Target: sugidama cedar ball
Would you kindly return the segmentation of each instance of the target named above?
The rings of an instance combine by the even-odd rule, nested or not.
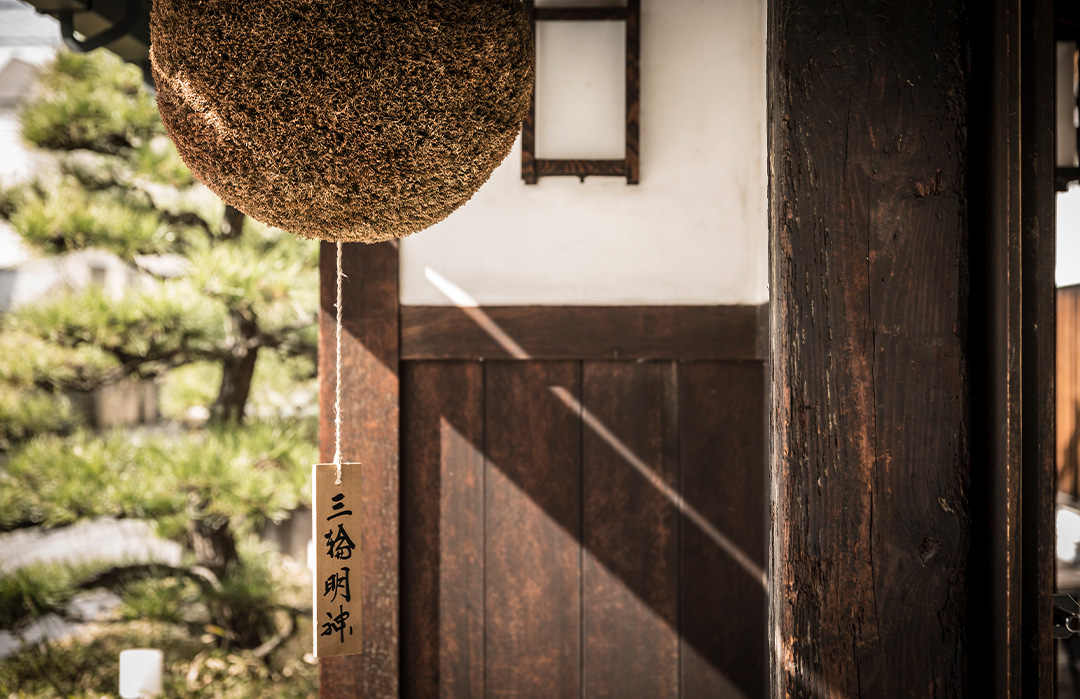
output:
[[[509,152],[528,109],[533,85],[533,42],[530,23],[520,0],[154,0],[151,18],[151,60],[161,118],[180,155],[192,172],[224,201],[257,220],[306,237],[334,241],[376,242],[403,237],[433,225],[467,202]]]

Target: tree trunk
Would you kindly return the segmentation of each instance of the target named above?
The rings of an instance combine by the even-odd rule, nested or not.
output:
[[[237,560],[236,542],[227,517],[208,519],[202,512],[208,503],[202,502],[189,520],[187,531],[188,542],[195,556],[196,564],[210,570],[220,580],[224,580],[228,570]]]
[[[256,342],[259,330],[257,321],[253,315],[248,315],[236,310],[230,310],[228,318],[229,330],[228,334],[231,340],[231,356],[223,362],[223,373],[218,397],[212,409],[212,415],[215,420],[240,424],[243,420],[247,401],[250,394],[251,384],[259,348]]]
[[[239,562],[236,541],[229,517],[211,515],[207,512],[208,502],[193,495],[189,508],[189,520],[187,530],[188,543],[194,554],[196,564],[209,570],[222,582],[226,584]],[[224,597],[211,593],[205,596],[212,623],[227,630],[219,641],[224,648],[234,644],[242,648],[256,648],[276,632],[275,624],[268,609],[260,604],[244,600],[242,596]]]
[[[226,205],[221,227],[221,239],[232,240],[238,238],[241,234],[243,229],[245,218],[245,214],[232,206]]]

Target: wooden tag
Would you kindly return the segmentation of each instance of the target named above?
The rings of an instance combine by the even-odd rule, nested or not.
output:
[[[316,549],[314,577],[313,625],[314,655],[320,657],[362,653],[361,623],[361,584],[360,537],[361,477],[362,469],[360,463],[342,463],[341,468],[341,484],[336,484],[336,466],[332,464],[317,464],[313,466],[312,486],[313,534]]]

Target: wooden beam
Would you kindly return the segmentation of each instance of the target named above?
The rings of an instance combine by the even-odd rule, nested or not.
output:
[[[762,308],[757,306],[504,306],[469,308],[449,306],[402,306],[401,311],[402,360],[491,359],[521,358],[542,359],[709,359],[721,360],[760,359],[764,357]]]
[[[770,4],[769,58],[772,395],[771,464],[773,504],[770,608],[773,697],[965,696],[966,547],[972,524],[965,495],[970,473],[970,385],[966,368],[967,245],[965,107],[968,79],[963,59],[966,9],[961,0],[926,3],[841,5],[813,0],[778,0]]]
[[[399,690],[399,501],[398,254],[396,242],[373,245],[345,244],[343,250],[342,369],[342,460],[363,463],[362,559],[361,575],[363,654],[320,659],[320,698],[325,699],[351,699],[355,697],[397,697]],[[335,246],[323,243],[320,252],[319,383],[320,400],[320,451],[323,462],[333,461],[334,448],[335,346]]]
[[[626,165],[625,160],[616,160],[554,159],[546,159],[534,158],[536,176],[575,176],[583,179],[589,176],[622,176],[626,174]]]
[[[542,21],[617,21],[626,19],[630,10],[626,7],[538,7],[535,11],[536,19]]]
[[[1052,688],[1051,593],[1053,581],[1053,190],[1051,2],[998,0],[984,12],[962,1],[843,8],[812,0],[780,0],[770,6],[770,158],[772,479],[773,497],[770,633],[773,696],[1049,696]]]

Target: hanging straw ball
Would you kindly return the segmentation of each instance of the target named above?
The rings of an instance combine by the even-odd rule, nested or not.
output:
[[[333,241],[375,242],[398,238],[432,226],[466,202],[509,152],[529,105],[533,79],[532,34],[521,0],[154,0],[151,18],[151,58],[160,115],[183,160],[195,175],[223,200],[257,220],[307,237]]]

